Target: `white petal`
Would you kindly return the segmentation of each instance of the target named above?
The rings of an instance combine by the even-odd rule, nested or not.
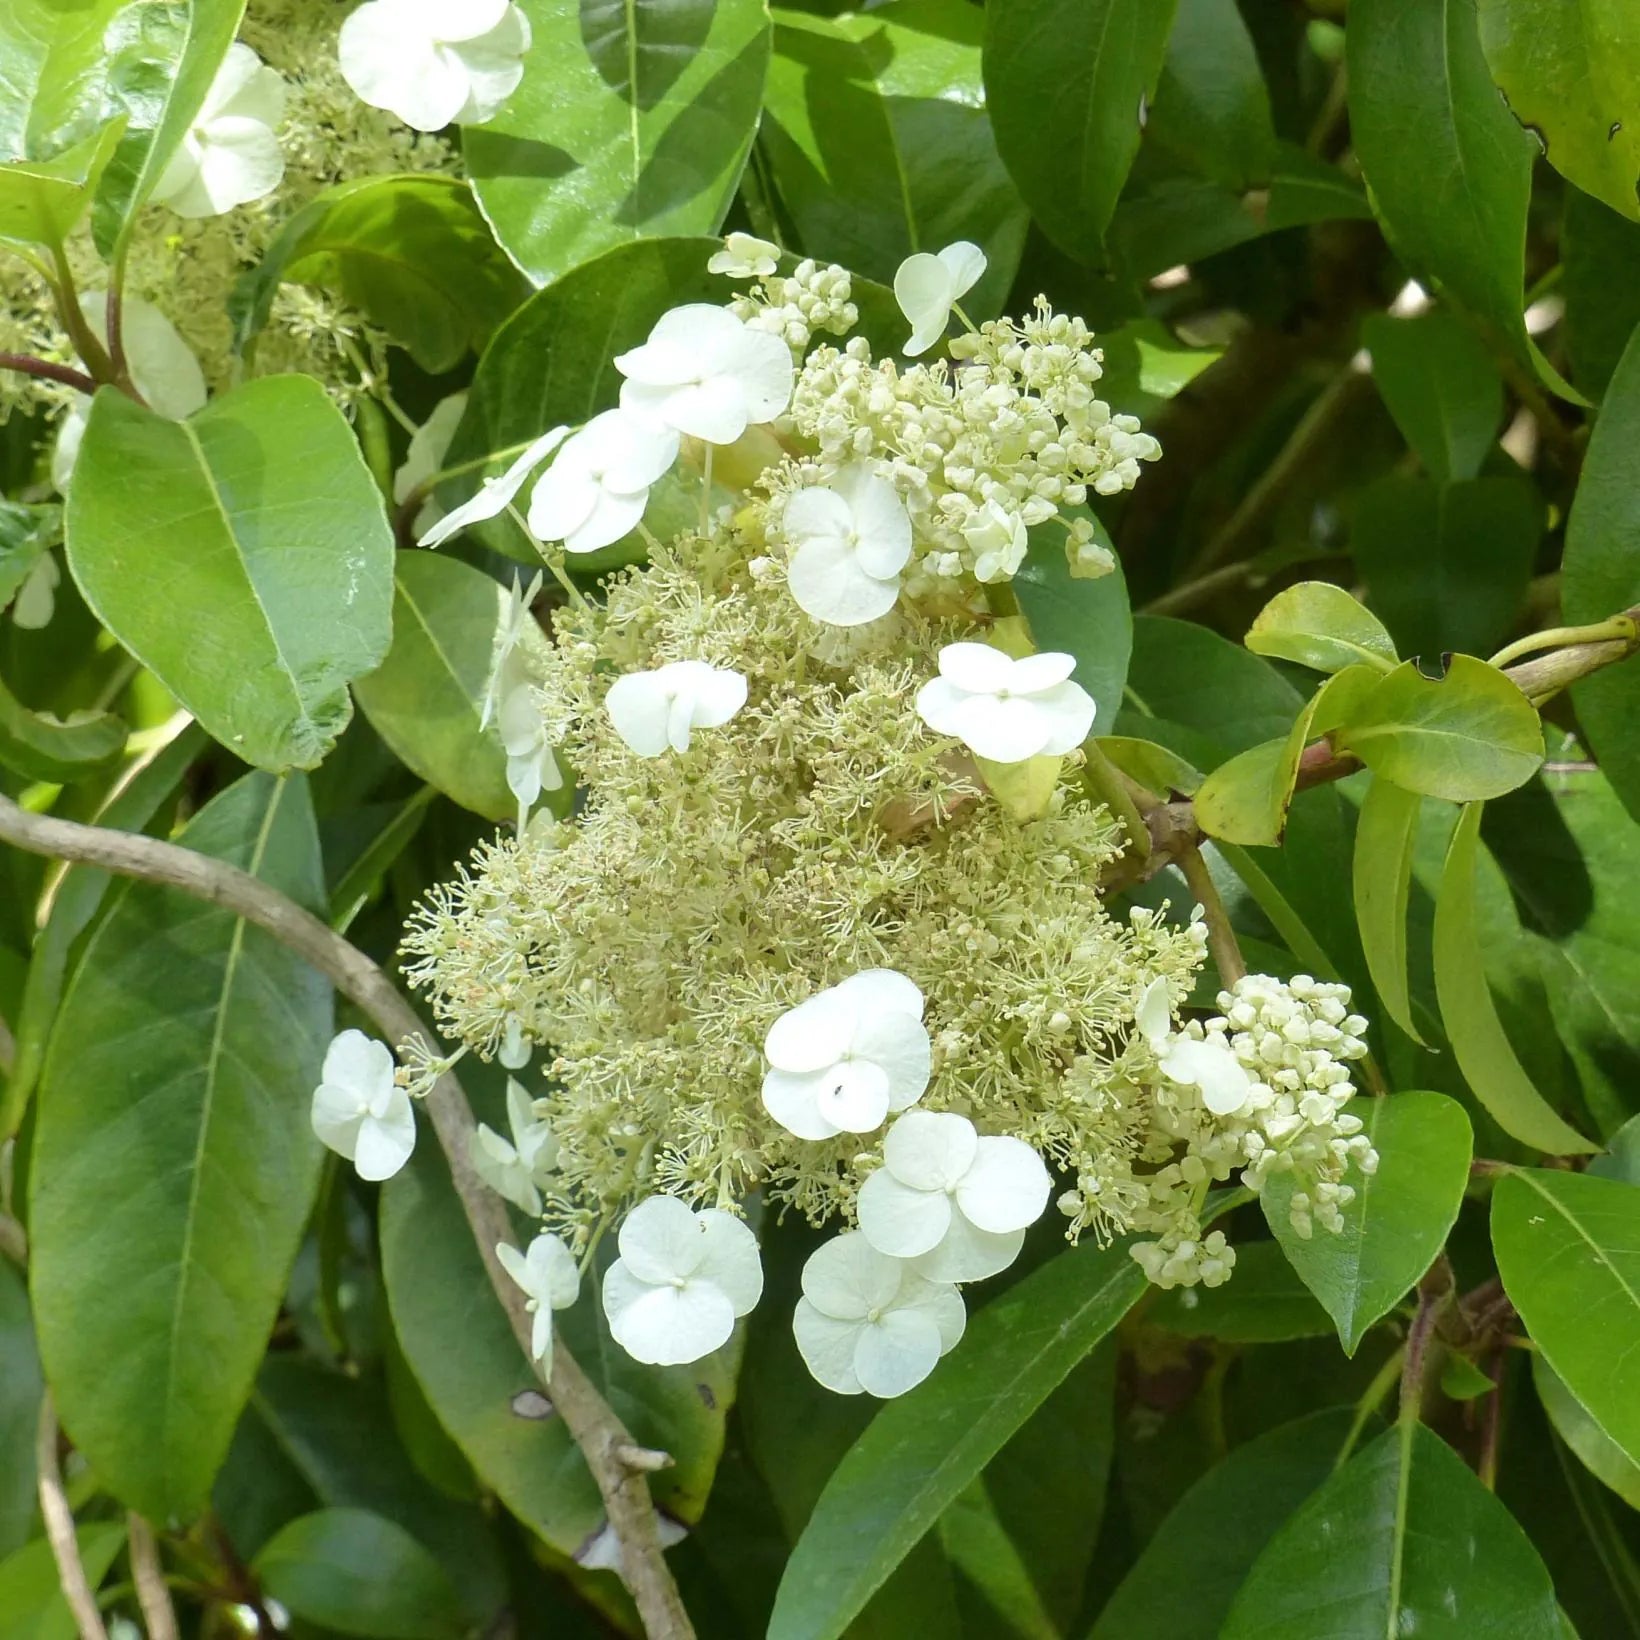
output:
[[[649,493],[647,489],[629,494],[618,494],[605,489],[598,489],[592,511],[577,527],[563,536],[564,549],[572,554],[593,552],[620,540],[637,528],[647,505]]]
[[[743,1221],[730,1213],[716,1209],[702,1209],[698,1215],[705,1249],[698,1273],[700,1278],[709,1280],[721,1289],[730,1302],[737,1318],[746,1314],[759,1302],[763,1288],[763,1274],[756,1237]]]
[[[384,1116],[369,1116],[361,1123],[353,1162],[360,1178],[368,1182],[378,1182],[392,1177],[405,1165],[413,1151],[416,1137],[415,1119],[408,1093],[403,1089],[396,1089]]]
[[[525,70],[524,57],[532,41],[528,20],[517,7],[511,7],[498,27],[480,39],[451,47],[460,61],[468,80],[468,96],[455,118],[462,125],[480,125],[493,118],[522,83]]]
[[[957,1185],[972,1167],[980,1141],[972,1122],[959,1114],[909,1111],[895,1122],[884,1141],[883,1156],[886,1171],[902,1183],[919,1191],[944,1191]]]
[[[1135,1009],[1135,1023],[1141,1034],[1155,1047],[1159,1047],[1170,1033],[1172,1020],[1170,987],[1165,977],[1157,977],[1148,984]]]
[[[1008,1136],[980,1137],[972,1164],[957,1186],[956,1199],[959,1209],[977,1228],[997,1234],[1020,1230],[1035,1222],[1046,1208],[1052,1178],[1037,1152],[1024,1141]]]
[[[862,1387],[854,1368],[855,1351],[862,1325],[861,1321],[845,1321],[823,1314],[807,1298],[800,1298],[793,1314],[793,1333],[800,1354],[811,1374],[820,1384],[838,1394],[852,1395],[862,1393]]]
[[[122,330],[131,377],[155,413],[174,420],[185,419],[203,406],[208,396],[203,372],[194,354],[170,320],[154,306],[141,298],[125,297]],[[81,300],[94,331],[106,343],[106,293],[88,292]]]
[[[532,1216],[538,1215],[541,1209],[541,1199],[515,1149],[485,1124],[480,1124],[470,1136],[469,1153],[476,1173],[488,1187]]]
[[[958,642],[943,646],[938,661],[939,675],[969,694],[993,694],[1012,687],[1015,663],[1011,657],[990,645],[976,642]]]
[[[853,515],[848,501],[837,491],[825,486],[811,486],[794,491],[787,499],[781,517],[781,526],[789,541],[800,542],[816,539],[844,544],[853,526]]]
[[[551,1308],[545,1304],[538,1304],[532,1318],[531,1355],[550,1372],[552,1355],[553,1325]]]
[[[1005,699],[976,695],[961,710],[958,737],[977,755],[997,763],[1018,763],[1042,753],[1053,725],[1032,699],[1016,697]]]
[[[536,481],[531,497],[527,520],[530,531],[537,539],[547,542],[564,540],[582,527],[592,515],[603,492],[597,481],[567,450]],[[439,544],[431,535],[423,540],[423,546]]]
[[[905,1267],[900,1261],[877,1251],[860,1231],[848,1231],[824,1243],[806,1260],[801,1277],[803,1295],[820,1313],[839,1320],[858,1321],[896,1301],[905,1279]]]
[[[668,720],[671,703],[652,671],[624,675],[612,684],[605,698],[606,709],[617,734],[635,754],[641,757],[658,757],[668,750]]]
[[[1061,652],[1043,652],[1014,659],[1011,667],[1008,686],[1013,693],[1039,695],[1051,690],[1071,677],[1076,665],[1075,657]]]
[[[880,1398],[892,1398],[912,1389],[930,1374],[942,1354],[940,1333],[934,1318],[915,1310],[897,1310],[885,1313],[874,1323],[865,1323],[861,1329],[855,1346],[855,1370],[864,1391]]]
[[[313,1131],[325,1146],[350,1161],[354,1158],[360,1128],[366,1113],[361,1100],[353,1089],[322,1081],[313,1096],[310,1118]]]
[[[604,412],[593,418],[566,448],[566,456],[573,449],[577,459],[610,490],[626,494],[650,487],[672,466],[678,454],[679,440],[677,432],[617,408]]]
[[[937,733],[959,737],[964,710],[974,696],[944,678],[934,678],[922,685],[915,699],[915,708],[920,718]]]
[[[857,1058],[841,1061],[818,1079],[817,1105],[820,1116],[839,1130],[857,1133],[871,1132],[881,1125],[889,1113],[892,1083],[886,1069],[868,1059]]]
[[[929,1036],[921,1021],[904,1013],[879,1012],[862,1018],[855,1032],[853,1051],[855,1064],[868,1061],[881,1069],[887,1080],[888,1111],[899,1111],[915,1104],[927,1087],[931,1072],[931,1044]]]
[[[922,992],[910,978],[896,970],[885,968],[863,969],[841,982],[833,989],[855,1009],[858,1015],[899,1013],[920,1021],[924,1010],[925,1000]]]
[[[429,548],[436,547],[473,523],[497,516],[511,503],[530,476],[566,438],[569,429],[560,425],[536,440],[500,475],[484,479],[478,491],[468,500],[451,511],[421,538],[420,545]]]
[[[996,1234],[978,1229],[960,1212],[953,1212],[946,1235],[936,1247],[915,1261],[915,1273],[934,1282],[951,1283],[983,1280],[1009,1267],[1016,1259],[1025,1239],[1024,1230]]]
[[[943,248],[938,254],[938,259],[945,269],[950,282],[950,300],[955,303],[974,286],[985,271],[987,262],[984,252],[976,244],[966,241],[957,241]]]
[[[822,1140],[835,1137],[840,1130],[820,1113],[819,1098],[831,1069],[829,1065],[817,1071],[796,1073],[773,1068],[766,1071],[761,1090],[762,1102],[770,1115],[784,1128],[798,1138],[809,1140]]]
[[[288,90],[284,77],[263,63],[254,50],[240,41],[235,41],[228,49],[205,100],[197,124],[206,124],[219,115],[238,116],[258,121],[270,127],[277,127],[284,116]]]
[[[411,437],[404,462],[394,473],[393,500],[401,505],[414,489],[442,468],[457,429],[465,411],[468,395],[459,391],[440,400],[422,424]]]
[[[833,485],[847,501],[852,513],[853,527],[859,538],[857,551],[862,566],[874,577],[884,578],[896,575],[909,559],[912,548],[912,529],[909,515],[894,486],[863,464],[854,464],[839,473]]]
[[[737,383],[749,422],[760,424],[773,420],[789,406],[795,382],[795,369],[790,349],[782,337],[772,332],[756,329],[738,321],[739,333],[721,368]]]
[[[894,608],[899,596],[899,579],[878,579],[862,568],[857,550],[839,539],[816,537],[804,541],[790,559],[787,572],[788,584],[797,605],[816,620],[839,627],[859,626],[880,618]]]
[[[67,492],[89,417],[91,399],[78,395],[70,404],[58,425],[51,458],[51,478],[54,486],[61,494]]]
[[[683,1287],[652,1287],[615,1311],[610,1310],[609,1279],[619,1265],[613,1265],[605,1278],[605,1306],[612,1336],[635,1359],[648,1364],[673,1365],[696,1361],[720,1348],[732,1335],[735,1317],[730,1300],[714,1283],[694,1280]]]
[[[498,1062],[507,1070],[518,1070],[527,1066],[534,1050],[524,1035],[522,1023],[514,1014],[506,1019],[501,1042],[496,1055]]]
[[[671,309],[658,320],[644,344],[614,358],[616,369],[631,380],[655,386],[675,386],[698,381],[729,356],[744,326],[728,309],[707,303],[691,303]]]
[[[855,999],[840,985],[818,993],[782,1014],[771,1026],[764,1041],[764,1053],[771,1064],[786,1072],[811,1072],[830,1067],[851,1044],[859,1013]]]
[[[676,1197],[657,1195],[638,1203],[628,1214],[617,1236],[620,1256],[636,1279],[650,1283],[667,1283],[690,1276],[698,1269],[705,1254],[706,1240],[695,1212]]]
[[[960,1340],[966,1327],[966,1308],[960,1293],[950,1284],[925,1280],[909,1268],[904,1267],[901,1289],[895,1301],[895,1309],[913,1308],[934,1318],[941,1342],[941,1354],[948,1353]]]
[[[198,164],[192,185],[163,201],[181,216],[195,218],[224,214],[240,205],[264,197],[278,187],[284,173],[284,159],[277,136],[267,124],[240,116],[221,116],[213,122],[200,150]]]
[[[542,1233],[533,1239],[527,1251],[526,1260],[531,1285],[526,1290],[541,1301],[544,1307],[560,1309],[573,1305],[579,1295],[580,1275],[574,1258],[561,1238]]]
[[[1096,703],[1079,684],[1067,681],[1048,691],[1028,697],[1047,733],[1043,751],[1052,755],[1064,755],[1082,744],[1091,732],[1096,714]]]
[[[475,39],[499,25],[511,0],[400,0],[402,22],[434,39],[455,42]]]
[[[747,700],[748,685],[744,675],[730,668],[714,667],[702,661],[675,662],[662,669],[663,678],[670,684],[682,684],[692,697],[689,719],[692,727],[705,728],[720,727],[734,718]]]
[[[903,351],[913,357],[926,351],[938,342],[948,324],[954,295],[950,270],[932,253],[916,253],[904,260],[897,269],[893,284],[896,301],[913,328],[913,334]]]
[[[859,1229],[875,1249],[894,1258],[909,1259],[927,1253],[938,1245],[949,1228],[952,1215],[951,1200],[944,1190],[919,1190],[900,1181],[885,1167],[872,1174],[860,1189],[858,1200]]]
[[[714,376],[703,382],[663,387],[628,380],[623,386],[620,401],[622,408],[714,445],[729,445],[741,437],[749,423],[745,396],[739,384],[730,377]]]
[[[537,1296],[533,1287],[531,1273],[525,1256],[509,1243],[497,1243],[495,1249],[497,1259],[510,1279],[527,1295],[533,1297]]]
[[[348,1029],[338,1034],[329,1045],[322,1066],[322,1081],[355,1090],[366,1103],[375,1100],[392,1086],[395,1070],[394,1057],[386,1044],[371,1038],[358,1029]]]
[[[338,54],[343,77],[362,102],[391,112],[415,129],[434,132],[452,123],[469,96],[469,79],[456,56],[440,49],[425,35],[405,29],[402,9],[383,0],[369,0],[344,20],[338,39]]]
[[[1252,1091],[1252,1079],[1228,1046],[1222,1042],[1181,1037],[1172,1042],[1160,1061],[1162,1072],[1178,1083],[1197,1086],[1207,1110],[1216,1115],[1232,1115],[1244,1107]]]

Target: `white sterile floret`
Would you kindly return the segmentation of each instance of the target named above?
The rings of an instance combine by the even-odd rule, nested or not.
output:
[[[696,1361],[729,1341],[736,1319],[748,1313],[761,1297],[763,1278],[756,1239],[748,1227],[731,1213],[715,1209],[693,1210],[676,1198],[656,1195],[638,1204],[627,1216],[618,1235],[619,1255],[603,1277],[602,1302],[614,1338],[635,1359],[649,1364],[670,1365]]]
[[[518,650],[526,634],[534,624],[533,605],[543,583],[542,573],[537,571],[526,588],[522,586],[516,572],[508,597],[507,605],[495,637],[493,657],[481,713],[480,731],[486,730],[501,701],[527,680],[519,663]]]
[[[776,1121],[799,1139],[830,1139],[841,1132],[865,1133],[877,1129],[890,1113],[904,1110],[920,1098],[930,1079],[932,1056],[930,1037],[922,1022],[924,998],[918,987],[904,975],[889,969],[869,969],[856,974],[782,1014],[769,1029],[763,1049],[769,1066],[762,1085],[763,1104]]]
[[[16,626],[25,630],[40,630],[49,625],[55,610],[55,595],[61,579],[61,570],[54,555],[48,551],[38,560],[20,586],[11,605],[11,619]]]
[[[597,415],[565,443],[551,467],[539,479],[532,494],[528,520],[531,531],[541,541],[561,541],[569,553],[591,552],[615,542],[633,530],[643,517],[651,486],[670,468],[678,455],[679,437],[675,431],[617,408]]]
[[[940,676],[923,685],[915,703],[922,720],[938,732],[956,737],[978,756],[997,763],[1017,763],[1037,755],[1064,755],[1080,745],[1090,733],[1095,714],[1095,701],[1070,676],[1076,662],[1071,655],[1049,652],[1016,659],[984,643],[960,642],[944,646],[939,657]]]
[[[426,420],[411,436],[404,461],[395,471],[393,481],[393,501],[402,506],[418,488],[440,471],[466,408],[468,394],[460,392],[441,399]],[[429,494],[412,522],[416,533],[425,533],[444,516],[443,507]]]
[[[973,554],[974,573],[977,580],[986,584],[1010,579],[1024,561],[1028,547],[1028,532],[1023,518],[1017,513],[991,499],[973,513],[961,532]]]
[[[535,1116],[533,1104],[523,1087],[510,1076],[507,1085],[507,1104],[511,1143],[482,1122],[471,1135],[470,1154],[476,1173],[493,1190],[531,1216],[539,1216],[542,1204],[539,1187],[558,1164],[559,1145],[549,1123]]]
[[[782,529],[794,549],[788,565],[788,584],[798,605],[815,619],[837,626],[857,626],[879,618],[895,606],[901,584],[900,573],[912,555],[911,519],[893,486],[862,463],[845,466],[827,485],[802,488],[790,494],[782,514]]]
[[[504,1023],[500,1040],[496,1048],[496,1060],[507,1070],[520,1070],[528,1065],[533,1054],[533,1046],[525,1034],[522,1022],[516,1014],[508,1014]]]
[[[620,400],[622,408],[714,445],[728,445],[739,439],[749,425],[767,422],[781,414],[790,402],[795,376],[791,352],[780,337],[752,328],[726,309],[705,304],[689,304],[669,311],[657,322],[645,344],[616,356],[615,366],[626,378]]]
[[[571,1307],[579,1296],[580,1276],[574,1257],[560,1238],[542,1233],[533,1239],[524,1254],[505,1242],[496,1246],[497,1257],[511,1279],[528,1296],[527,1311],[533,1316],[531,1354],[550,1374],[553,1342],[552,1311]]]
[[[326,1146],[353,1163],[361,1179],[374,1182],[393,1177],[410,1158],[417,1134],[409,1093],[396,1082],[394,1057],[386,1045],[353,1028],[336,1035],[325,1056],[321,1081],[313,1096],[311,1115],[313,1130]]]
[[[615,730],[628,747],[640,757],[659,757],[669,749],[681,753],[689,749],[693,729],[722,727],[737,714],[747,699],[747,679],[737,671],[694,660],[669,663],[660,668],[623,675],[610,687],[604,703]]]
[[[498,714],[498,728],[507,759],[506,777],[509,788],[519,803],[518,827],[521,833],[527,824],[528,814],[544,791],[562,790],[564,779],[547,736],[545,723],[532,686],[526,682],[516,686],[502,700]]]
[[[214,217],[273,192],[284,176],[284,161],[276,133],[285,108],[286,84],[281,75],[263,64],[251,47],[236,41],[230,46],[195,117],[154,190],[152,198],[186,218]]]
[[[1169,982],[1160,976],[1148,985],[1137,1006],[1135,1018],[1140,1031],[1152,1046],[1163,1074],[1176,1083],[1198,1088],[1205,1107],[1216,1116],[1230,1116],[1244,1109],[1253,1091],[1254,1081],[1222,1036],[1212,1035],[1199,1039],[1172,1030]]]
[[[712,254],[707,263],[709,273],[740,279],[765,276],[775,273],[780,253],[778,246],[755,236],[740,232],[732,232],[724,237],[724,248]]]
[[[529,445],[502,474],[485,478],[475,494],[443,517],[418,542],[423,548],[436,548],[470,525],[498,516],[507,509],[531,475],[570,434],[568,426],[558,426]]]
[[[794,1336],[805,1363],[818,1382],[839,1394],[867,1393],[882,1398],[896,1397],[919,1385],[962,1336],[967,1315],[961,1295],[952,1283],[929,1281],[906,1262],[877,1251],[860,1232],[848,1232],[822,1245],[808,1260],[802,1272],[802,1294],[793,1317]]]
[[[916,253],[901,263],[896,273],[893,288],[899,307],[912,326],[912,334],[903,351],[908,356],[918,356],[936,345],[945,333],[954,307],[982,276],[988,263],[982,249],[970,242],[960,240],[935,253]]]
[[[865,1181],[858,1199],[859,1229],[874,1248],[891,1257],[916,1260],[918,1272],[933,1280],[958,1282],[985,1279],[1010,1265],[1022,1247],[1025,1229],[1039,1218],[1047,1205],[1052,1180],[1039,1155],[1024,1141],[1010,1136],[979,1136],[972,1122],[959,1114],[909,1110],[896,1121],[883,1142],[883,1166]]]
[[[522,9],[506,0],[369,0],[344,20],[337,46],[343,78],[364,103],[389,111],[415,129],[432,133],[453,123],[481,124],[494,116],[523,79],[523,59],[531,44],[531,27]]]

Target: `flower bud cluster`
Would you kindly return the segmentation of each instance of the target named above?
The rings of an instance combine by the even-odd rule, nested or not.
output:
[[[859,321],[858,309],[852,300],[852,278],[846,269],[805,259],[787,277],[774,272],[764,275],[745,293],[736,295],[729,304],[730,311],[753,328],[780,335],[800,358],[818,332],[846,336]]]

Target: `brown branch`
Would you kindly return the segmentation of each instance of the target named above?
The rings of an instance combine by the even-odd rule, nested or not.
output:
[[[129,1548],[132,1573],[139,1604],[147,1631],[147,1640],[179,1640],[179,1629],[176,1615],[164,1577],[155,1536],[147,1521],[137,1513],[131,1511],[128,1515]]]
[[[1190,847],[1180,855],[1178,863],[1188,886],[1202,907],[1206,921],[1208,944],[1222,986],[1228,990],[1247,974],[1247,968],[1224,904],[1199,849]]]
[[[322,972],[393,1042],[431,1035],[385,973],[358,949],[279,892],[234,866],[164,841],[27,812],[0,795],[0,840],[32,853],[92,864],[121,875],[161,884],[224,909],[261,928]],[[651,1640],[688,1640],[694,1632],[660,1548],[655,1513],[643,1473],[622,1462],[622,1450],[637,1450],[637,1444],[561,1342],[555,1349],[553,1371],[543,1381],[550,1398],[582,1452],[597,1483],[621,1549],[623,1574]],[[530,1357],[531,1322],[524,1295],[501,1268],[494,1247],[514,1237],[501,1199],[483,1185],[471,1165],[469,1143],[475,1124],[464,1093],[454,1075],[444,1074],[424,1101],[493,1287],[526,1357]]]
[[[92,1588],[80,1558],[73,1516],[65,1491],[58,1454],[58,1426],[49,1389],[42,1396],[37,1432],[36,1451],[39,1503],[47,1537],[56,1563],[60,1587],[74,1620],[79,1640],[109,1640]]]
[[[8,369],[68,386],[88,395],[93,394],[98,384],[91,376],[72,367],[41,359],[31,355],[0,351],[0,368]]]

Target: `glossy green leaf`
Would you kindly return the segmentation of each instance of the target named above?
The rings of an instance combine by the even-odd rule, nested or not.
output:
[[[332,187],[294,215],[233,295],[236,347],[246,348],[266,324],[280,284],[287,282],[323,288],[374,321],[431,373],[450,371],[469,351],[481,353],[493,333],[529,293],[529,284],[496,243],[466,183],[443,175],[373,176]]]
[[[100,772],[119,756],[127,737],[127,727],[118,717],[106,712],[76,713],[65,719],[27,709],[0,683],[0,764],[34,780],[66,784]]]
[[[0,612],[7,607],[40,560],[61,537],[61,508],[54,505],[29,505],[0,499]]]
[[[43,1384],[26,1289],[22,1275],[8,1263],[0,1262],[0,1560],[22,1546],[32,1534],[36,1513],[37,1482],[35,1456],[40,1401]]]
[[[1640,15],[1624,0],[1479,0],[1480,37],[1490,70],[1513,115],[1543,143],[1547,159],[1567,180],[1630,218],[1640,221]]]
[[[1259,1557],[1230,1609],[1221,1640],[1385,1640],[1385,1636],[1418,1636],[1422,1640],[1475,1640],[1480,1635],[1508,1635],[1511,1640],[1562,1640],[1563,1630],[1548,1572],[1519,1525],[1450,1447],[1423,1425],[1409,1420],[1379,1437],[1330,1478],[1292,1515]]]
[[[1217,1288],[1187,1287],[1160,1292],[1143,1316],[1147,1323],[1186,1337],[1204,1337],[1242,1344],[1277,1342],[1328,1335],[1333,1323],[1308,1290],[1277,1241],[1259,1241],[1237,1246],[1233,1278]]]
[[[546,284],[618,245],[647,238],[715,233],[729,207],[756,131],[771,49],[768,9],[752,0],[520,0],[533,34],[522,84],[495,118],[464,130],[463,152],[481,207],[507,251],[537,284]]]
[[[1155,97],[1177,0],[997,0],[985,9],[985,84],[1000,153],[1042,228],[1067,254],[1090,263],[1101,259],[1104,234],[1139,146],[1149,102]]]
[[[1633,1508],[1640,1508],[1640,1467],[1609,1439],[1569,1390],[1541,1353],[1532,1353],[1532,1382],[1554,1429],[1585,1467]]]
[[[66,238],[83,216],[111,158],[120,133],[119,125],[112,124],[51,158],[38,160],[18,159],[0,165],[0,238],[44,245],[56,244]]]
[[[1221,346],[1196,346],[1185,343],[1157,319],[1134,320],[1115,329],[1101,330],[1098,340],[1103,356],[1103,372],[1097,392],[1116,412],[1137,415],[1143,422],[1151,419],[1198,376],[1224,356]]]
[[[1244,189],[1268,181],[1277,150],[1269,96],[1254,42],[1234,0],[1179,0],[1163,66],[1144,131],[1145,141],[1198,172],[1230,187]]]
[[[1099,748],[1112,763],[1140,785],[1159,796],[1189,796],[1199,789],[1204,777],[1188,761],[1156,743],[1125,736],[1098,737]]]
[[[461,1640],[468,1627],[448,1578],[431,1554],[394,1521],[361,1509],[326,1509],[302,1517],[283,1528],[258,1554],[254,1570],[268,1592],[296,1617],[350,1635],[386,1640]]]
[[[116,1497],[154,1520],[188,1519],[201,1510],[264,1351],[317,1182],[320,1153],[307,1113],[331,1027],[331,993],[323,980],[269,936],[189,896],[148,884],[130,884],[93,936],[66,996],[44,1075],[33,1160],[31,1285],[42,1354],[64,1427]],[[253,773],[204,808],[181,836],[187,847],[241,866],[311,908],[323,897],[318,840],[304,783]]]
[[[1028,215],[1000,156],[987,113],[979,47],[986,15],[959,0],[899,0],[891,7],[825,18],[794,10],[778,12],[761,139],[777,191],[807,251],[889,285],[905,256],[963,239],[979,244],[988,257],[988,270],[963,305],[976,319],[1000,308],[1020,261]]]
[[[1414,1041],[1423,1042],[1412,1016],[1408,966],[1407,917],[1422,798],[1376,776],[1369,785],[1358,816],[1352,875],[1354,903],[1365,958],[1378,996],[1390,1018]]]
[[[1167,1515],[1103,1609],[1087,1640],[1135,1640],[1145,1636],[1177,1640],[1219,1640],[1222,1623],[1247,1572],[1281,1525],[1329,1476],[1353,1418],[1350,1408],[1332,1408],[1281,1425],[1235,1448],[1201,1477]]]
[[[1290,661],[1324,673],[1332,673],[1359,662],[1387,672],[1394,666],[1397,658],[1393,642],[1380,621],[1346,590],[1326,582],[1306,581],[1284,590],[1263,607],[1245,637],[1246,646],[1256,654]]]
[[[1477,1099],[1508,1134],[1547,1154],[1583,1154],[1597,1149],[1550,1108],[1521,1065],[1506,1037],[1483,969],[1475,955],[1482,948],[1477,924],[1475,884],[1481,808],[1472,804],[1464,809],[1451,839],[1436,907],[1434,933],[1435,982],[1442,1020],[1458,1064]]]
[[[1120,1243],[1102,1250],[1090,1244],[1061,1254],[991,1302],[971,1320],[960,1350],[952,1353],[925,1384],[883,1407],[832,1476],[786,1566],[769,1629],[769,1640],[835,1640],[930,1527],[1063,1378],[1118,1322],[1146,1288],[1142,1273]]]
[[[148,666],[211,734],[248,763],[276,771],[318,764],[352,714],[347,682],[379,665],[389,644],[393,539],[378,492],[343,416],[312,377],[285,375],[256,380],[214,400],[188,422],[169,422],[106,388],[94,402],[75,474],[66,522],[69,562],[86,602],[127,648]]]
[[[1526,782],[1543,762],[1543,736],[1537,713],[1517,686],[1499,670],[1469,655],[1457,654],[1440,682],[1428,678],[1409,660],[1387,675],[1352,713],[1335,737],[1337,749],[1355,754],[1372,771],[1410,791],[1458,802],[1474,802],[1501,795]]]
[[[1597,622],[1640,602],[1640,492],[1634,483],[1633,453],[1640,439],[1640,332],[1636,330],[1614,372],[1591,438],[1568,524],[1562,568],[1562,605],[1567,622]],[[1582,728],[1600,765],[1630,813],[1640,819],[1640,669],[1632,665],[1609,668],[1573,686],[1572,694]]]
[[[508,606],[507,591],[491,577],[454,558],[423,552],[398,554],[392,647],[382,665],[355,685],[359,705],[382,738],[416,774],[464,806],[493,820],[512,817],[517,805],[506,783],[506,758],[493,722],[482,734],[479,724],[497,638]]]
[[[0,159],[49,157],[100,130],[105,125],[108,62],[103,43],[110,25],[130,0],[93,0],[88,4],[72,4],[65,0],[10,0],[0,15],[0,79],[9,89],[0,112]]]
[[[51,1544],[39,1536],[0,1562],[0,1613],[6,1618],[6,1640],[76,1640],[79,1630],[63,1595]],[[125,1528],[113,1522],[96,1522],[80,1527],[75,1534],[79,1560],[93,1589],[99,1588],[125,1543]]]
[[[1504,408],[1502,379],[1494,359],[1473,330],[1445,311],[1434,310],[1402,319],[1385,314],[1371,314],[1363,324],[1363,341],[1371,356],[1373,377],[1401,433],[1433,479],[1444,482],[1476,478],[1501,426]]]
[[[977,1477],[948,1507],[938,1523],[937,1535],[949,1561],[981,1594],[1000,1633],[1023,1640],[1058,1640],[1061,1632],[1046,1609],[1032,1579],[1031,1568],[999,1520],[982,1479]]]
[[[1474,0],[1436,0],[1410,7],[1397,0],[1362,0],[1351,7],[1346,39],[1351,135],[1380,220],[1402,259],[1419,275],[1433,280],[1523,362],[1528,356],[1523,320],[1524,251],[1533,144],[1499,97],[1482,54]]]
[[[1473,1140],[1469,1121],[1460,1105],[1437,1092],[1412,1092],[1355,1100],[1349,1109],[1361,1119],[1381,1161],[1370,1177],[1352,1167],[1348,1180],[1357,1195],[1342,1211],[1345,1226],[1336,1235],[1319,1228],[1304,1238],[1291,1227],[1290,1204],[1294,1189],[1291,1174],[1272,1174],[1260,1195],[1266,1218],[1295,1270],[1333,1319],[1346,1354],[1353,1355],[1366,1331],[1397,1305],[1435,1260],[1454,1224],[1468,1184]]]
[[[1564,340],[1574,380],[1591,398],[1600,399],[1640,319],[1640,226],[1576,189],[1568,187],[1561,235],[1562,287],[1565,301]]]
[[[1499,1179],[1492,1198],[1492,1241],[1505,1289],[1538,1349],[1597,1426],[1631,1461],[1640,1462],[1640,1188],[1621,1180],[1550,1170],[1521,1170]]]

